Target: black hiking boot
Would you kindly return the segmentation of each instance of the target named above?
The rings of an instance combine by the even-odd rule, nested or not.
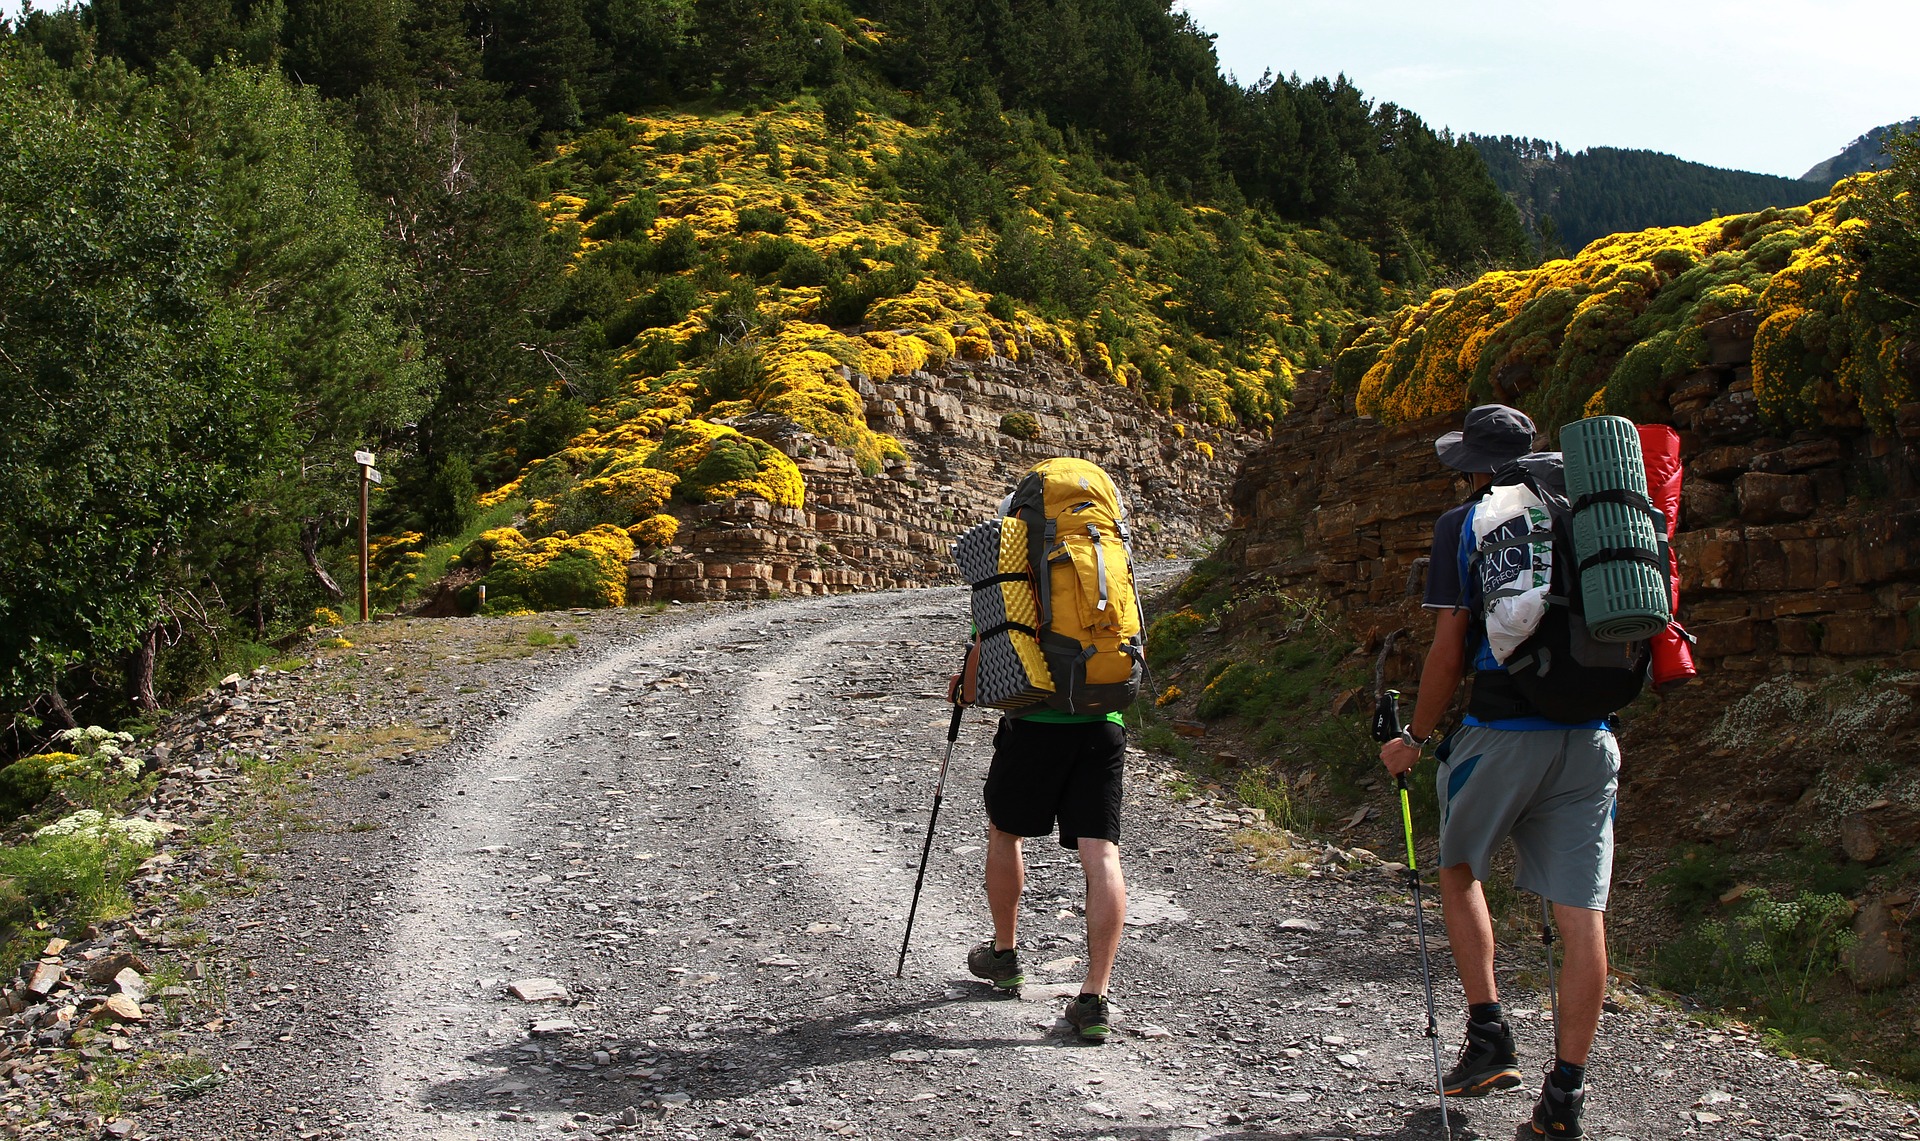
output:
[[[1017,949],[1011,948],[1004,951],[996,950],[994,941],[990,939],[970,949],[967,960],[969,969],[972,974],[1003,990],[1016,990],[1024,983],[1024,975],[1018,959]]]
[[[1550,1068],[1539,1097],[1534,1108],[1531,1124],[1535,1134],[1553,1138],[1575,1139],[1584,1138],[1582,1123],[1584,1098],[1584,1087],[1564,1091],[1556,1085]]]
[[[1102,1044],[1110,1034],[1110,1003],[1104,995],[1089,995],[1083,994],[1068,1002],[1065,1011],[1065,1018],[1083,1040]]]
[[[1444,1094],[1455,1097],[1476,1097],[1519,1085],[1522,1080],[1511,1030],[1505,1022],[1479,1023],[1469,1021],[1465,1038],[1454,1067],[1443,1077]]]

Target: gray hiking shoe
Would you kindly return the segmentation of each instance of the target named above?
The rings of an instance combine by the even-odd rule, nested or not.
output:
[[[1444,1093],[1450,1097],[1476,1097],[1519,1085],[1523,1079],[1518,1064],[1513,1036],[1505,1021],[1496,1023],[1468,1023],[1464,1040],[1455,1065],[1443,1078]]]
[[[1546,1137],[1568,1139],[1583,1139],[1584,1087],[1563,1091],[1555,1083],[1550,1069],[1534,1108],[1531,1123],[1533,1133]]]
[[[1104,995],[1091,995],[1081,994],[1066,1005],[1065,1018],[1084,1041],[1103,1043],[1110,1034],[1110,1003]]]
[[[967,960],[970,973],[1002,990],[1013,990],[1019,988],[1025,981],[1016,948],[1010,948],[1004,951],[996,950],[994,941],[990,939],[970,949]]]

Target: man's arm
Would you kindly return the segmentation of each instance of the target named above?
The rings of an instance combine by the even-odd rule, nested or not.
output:
[[[1461,607],[1437,610],[1433,641],[1424,662],[1416,705],[1406,728],[1414,737],[1424,739],[1432,734],[1451,703],[1465,673],[1467,638],[1471,623],[1471,613]],[[1379,758],[1391,774],[1399,776],[1413,768],[1421,756],[1421,749],[1397,739],[1384,743]]]

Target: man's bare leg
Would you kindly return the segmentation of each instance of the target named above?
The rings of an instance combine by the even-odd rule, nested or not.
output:
[[[1604,999],[1607,962],[1603,912],[1555,903],[1553,909],[1564,953],[1555,1020],[1558,1059],[1584,1067],[1595,1037]]]
[[[1126,887],[1117,843],[1102,839],[1082,838],[1077,841],[1080,859],[1086,879],[1086,905],[1088,964],[1082,993],[1106,995],[1124,924],[1127,902]]]
[[[1494,971],[1494,934],[1490,915],[1481,885],[1473,876],[1470,863],[1441,868],[1439,874],[1445,923],[1453,956],[1469,1005],[1498,1002],[1498,994]]]
[[[1024,886],[1025,874],[1021,837],[1002,832],[990,825],[989,831],[985,875],[985,882],[995,933],[995,950],[1003,951],[1013,948],[1016,944],[1019,905]]]

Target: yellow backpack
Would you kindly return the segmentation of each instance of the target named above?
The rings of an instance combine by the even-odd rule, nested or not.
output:
[[[1016,487],[1006,514],[1025,523],[1038,607],[1038,642],[1051,674],[1053,692],[1045,699],[1052,708],[1071,713],[1105,713],[1127,709],[1137,697],[1144,671],[1144,623],[1131,572],[1130,536],[1123,499],[1108,474],[1090,461],[1062,457],[1035,464]]]

